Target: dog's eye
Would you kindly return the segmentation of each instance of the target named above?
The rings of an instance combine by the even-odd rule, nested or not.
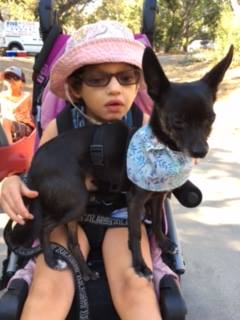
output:
[[[172,124],[175,129],[181,129],[185,126],[184,125],[183,119],[178,118],[174,118]]]

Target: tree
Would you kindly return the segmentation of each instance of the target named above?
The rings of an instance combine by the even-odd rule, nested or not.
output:
[[[34,0],[0,0],[0,20],[38,20],[38,11],[37,9],[38,5],[38,1]],[[96,2],[93,0],[53,0],[52,2],[53,6],[53,10],[55,10],[57,14],[60,24],[65,25],[71,24],[72,16],[73,19],[77,16],[81,18],[84,10],[89,3]]]
[[[56,10],[57,16],[59,21],[61,25],[70,26],[74,26],[76,21],[78,18],[80,26],[83,22],[83,13],[86,7],[91,3],[96,2],[93,0],[55,0],[54,3],[54,10]]]
[[[225,2],[222,10],[220,20],[217,28],[216,49],[216,53],[217,57],[221,56],[225,53],[227,49],[230,44],[234,44],[234,61],[239,63],[240,61],[240,14],[239,12],[240,6],[237,1],[232,0]]]
[[[136,33],[140,32],[141,26],[142,14],[143,0],[137,0],[133,1],[125,0],[120,1],[116,0],[108,1],[110,0],[103,0],[101,5],[89,16],[85,18],[87,22],[92,22],[97,21],[101,19],[111,19],[120,21],[124,23],[132,30]]]
[[[161,47],[167,52],[173,49],[183,49],[185,52],[190,41],[199,38],[214,38],[216,25],[220,15],[220,11],[222,3],[217,0],[158,0],[159,8],[159,14],[156,20],[157,24],[156,33],[156,45]]]
[[[35,20],[36,18],[36,0],[14,0],[16,1],[10,0],[1,0],[0,3],[0,16],[3,18],[0,20],[11,20],[9,19],[16,20]]]

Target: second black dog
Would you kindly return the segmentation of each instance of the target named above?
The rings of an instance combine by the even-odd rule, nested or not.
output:
[[[231,63],[233,55],[233,46],[231,46],[226,56],[204,76],[200,80],[191,82],[181,83],[174,83],[169,81],[162,68],[156,56],[150,47],[145,49],[143,60],[143,71],[148,92],[154,102],[153,111],[150,120],[150,127],[157,140],[168,148],[175,151],[179,151],[193,158],[205,158],[209,148],[207,142],[215,117],[213,107],[216,97],[218,87],[223,78],[226,71]],[[141,234],[140,228],[141,214],[149,200],[152,214],[153,230],[160,248],[173,254],[176,246],[161,232],[162,228],[162,215],[160,212],[166,192],[153,192],[133,185],[128,193],[129,197],[128,205],[129,225],[129,244],[133,257],[133,265],[137,274],[152,278],[152,272],[145,263],[141,253],[141,248],[140,244]]]

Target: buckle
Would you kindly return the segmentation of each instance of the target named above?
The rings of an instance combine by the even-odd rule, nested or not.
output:
[[[99,166],[103,166],[104,164],[103,149],[103,145],[99,145],[93,144],[94,145],[90,145],[90,154],[91,160],[93,164],[94,165]]]

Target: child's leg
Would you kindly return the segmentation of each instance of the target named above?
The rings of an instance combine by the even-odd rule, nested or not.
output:
[[[122,320],[144,320],[148,319],[155,320],[161,320],[161,317],[157,300],[153,285],[153,283],[147,280],[147,279],[136,274],[132,266],[132,256],[128,246],[128,232],[127,228],[113,228],[107,230],[103,244],[103,253],[106,272],[114,305],[121,319]],[[144,226],[142,226],[142,239],[141,244],[143,256],[148,266],[152,269],[152,264],[151,259],[147,234]]]
[[[25,303],[21,318],[21,320],[63,320],[66,318],[71,306],[74,295],[74,285],[72,275],[70,270],[59,271],[49,268],[46,264],[42,254],[37,259],[36,264],[36,268],[34,273],[32,285],[31,285],[28,297]],[[59,227],[51,234],[51,240],[60,244],[66,247],[66,233],[64,227]],[[79,228],[78,238],[81,245],[81,249],[85,257],[87,256],[89,249],[88,241],[83,230]]]

